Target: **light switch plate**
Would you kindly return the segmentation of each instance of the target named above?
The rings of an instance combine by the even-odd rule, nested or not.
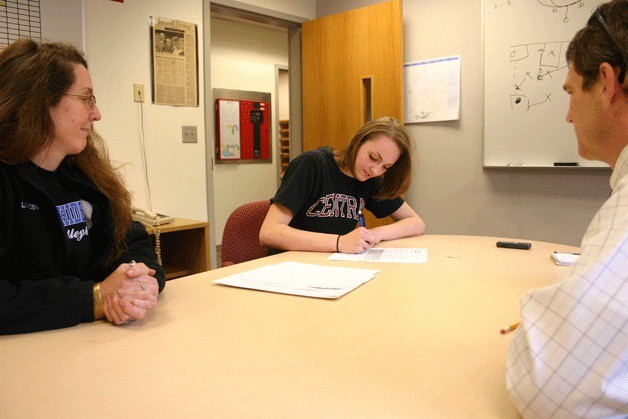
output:
[[[197,127],[195,126],[182,126],[182,142],[185,143],[197,143]]]
[[[134,101],[137,102],[144,102],[144,85],[142,84],[134,84],[133,87]]]

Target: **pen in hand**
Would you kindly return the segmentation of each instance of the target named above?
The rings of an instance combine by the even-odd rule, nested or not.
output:
[[[500,333],[502,334],[505,334],[516,329],[520,324],[520,322],[513,324],[504,328],[500,329]]]
[[[358,212],[358,222],[360,227],[365,227],[365,221],[363,216],[361,206]]]

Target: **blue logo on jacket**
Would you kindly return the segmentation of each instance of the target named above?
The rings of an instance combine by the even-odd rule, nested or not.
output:
[[[66,233],[69,239],[79,241],[85,236],[89,234],[87,225],[78,230],[68,227],[79,224],[84,223],[86,220],[81,201],[77,201],[61,205],[56,207],[61,221],[64,227],[66,227]]]
[[[85,220],[84,214],[82,208],[81,202],[78,201],[73,202],[57,206],[57,210],[60,218],[64,227],[66,227],[84,222]]]

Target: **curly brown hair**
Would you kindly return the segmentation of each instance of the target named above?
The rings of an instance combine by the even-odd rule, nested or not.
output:
[[[37,152],[52,143],[54,134],[54,126],[49,109],[57,104],[75,81],[74,65],[78,64],[87,68],[87,63],[81,52],[72,45],[65,43],[45,43],[39,44],[32,40],[24,38],[13,43],[0,52],[0,135],[0,161],[9,165],[14,165],[31,159]],[[131,223],[131,196],[116,168],[112,166],[103,138],[92,129],[87,138],[87,145],[81,153],[66,157],[66,161],[77,166],[97,188],[107,196],[111,204],[114,222],[115,245],[109,259],[117,257],[126,250],[125,238]]]

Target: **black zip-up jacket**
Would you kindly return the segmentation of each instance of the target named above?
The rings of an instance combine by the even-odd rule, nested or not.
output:
[[[63,181],[93,206],[92,226],[89,232],[92,248],[92,256],[81,272],[70,272],[69,257],[63,231],[54,202],[44,188],[34,164],[30,161],[16,165],[0,164],[0,334],[9,334],[30,332],[68,327],[81,323],[94,321],[92,285],[103,280],[121,264],[133,260],[144,263],[155,271],[161,293],[165,285],[165,273],[157,262],[150,238],[141,224],[134,222],[127,235],[128,251],[115,261],[106,263],[114,244],[114,227],[111,207],[108,198],[99,190],[75,167],[65,162],[57,170],[63,177]]]

